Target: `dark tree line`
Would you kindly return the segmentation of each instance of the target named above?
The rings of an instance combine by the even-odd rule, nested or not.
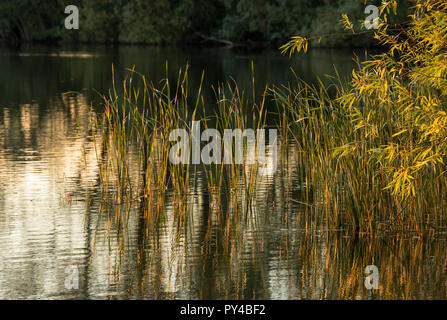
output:
[[[19,43],[41,41],[54,42],[59,41],[146,43],[164,43],[217,41],[242,43],[253,42],[280,42],[295,34],[312,36],[338,32],[342,30],[339,22],[341,13],[346,13],[359,20],[365,18],[364,11],[365,5],[363,0],[69,0],[1,0],[0,5],[0,40]],[[65,30],[64,25],[65,16],[64,9],[69,4],[78,5],[80,13],[80,30]],[[355,40],[345,37],[332,37],[323,40],[322,45],[335,46],[365,45],[371,43],[371,36]],[[377,1],[368,1],[368,3],[377,3]],[[405,8],[405,3],[400,9]]]

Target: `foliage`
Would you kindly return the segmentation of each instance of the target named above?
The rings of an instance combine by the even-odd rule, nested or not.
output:
[[[63,0],[58,0],[49,2],[44,0],[18,0],[16,1],[2,1],[0,4],[0,39],[16,41],[49,40],[60,37],[63,26],[64,13]],[[77,1],[73,1],[74,5]]]
[[[65,40],[70,41],[144,43],[183,42],[195,42],[213,39],[222,39],[235,42],[281,42],[294,34],[299,33],[307,37],[335,32],[340,13],[344,12],[357,19],[364,16],[362,3],[357,0],[339,0],[335,1],[319,0],[77,0],[70,3],[78,6],[80,11],[80,30],[64,30],[64,7],[66,3],[62,1],[3,0],[0,4],[0,40],[19,42]],[[371,45],[375,43],[371,37],[365,37],[360,41],[352,41],[345,37],[324,38],[320,45],[333,46]]]
[[[385,189],[391,189],[394,195],[398,195],[403,199],[417,194],[418,180],[430,177],[440,178],[445,172],[444,158],[447,152],[447,115],[446,111],[447,77],[447,3],[442,0],[417,0],[409,17],[411,21],[407,27],[389,24],[389,15],[397,11],[397,0],[382,1],[380,8],[380,25],[374,36],[380,43],[388,48],[387,52],[374,56],[357,71],[352,72],[353,77],[350,89],[341,91],[336,100],[340,107],[348,110],[350,119],[356,133],[351,139],[335,150],[335,155],[363,155],[359,150],[368,150],[368,158],[379,165],[379,170],[386,173],[389,178]],[[295,37],[282,47],[283,51],[304,50],[310,39],[302,37]],[[348,17],[344,15],[343,19],[346,27],[353,29]]]

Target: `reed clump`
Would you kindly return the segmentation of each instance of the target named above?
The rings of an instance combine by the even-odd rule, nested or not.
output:
[[[367,118],[369,109],[380,104],[379,100],[368,100],[360,114],[355,114],[345,106],[342,98],[349,89],[349,84],[340,82],[329,85],[324,84],[320,81],[314,86],[298,80],[295,87],[288,86],[272,88],[272,95],[281,116],[282,131],[291,137],[299,152],[298,164],[302,180],[300,199],[291,199],[306,207],[308,223],[313,226],[326,226],[333,229],[341,228],[354,230],[371,235],[381,231],[405,231],[409,230],[433,234],[434,230],[445,228],[445,210],[446,202],[445,191],[446,179],[438,176],[436,170],[427,170],[415,179],[416,196],[403,198],[393,193],[387,186],[389,182],[387,173],[378,161],[373,150],[389,143],[393,138],[393,130],[387,126],[394,125],[403,120],[396,117],[392,110],[388,109],[376,114],[380,118],[375,121],[386,124],[374,138],[368,137],[366,131],[358,130],[358,122],[352,117]]]
[[[314,187],[318,187],[318,197],[325,199],[323,203],[328,221],[338,224],[343,215],[338,207],[342,204],[346,216],[357,229],[372,231],[385,224],[390,228],[429,230],[445,226],[445,197],[447,141],[447,126],[446,99],[447,89],[446,70],[447,5],[445,0],[416,0],[408,16],[408,23],[404,26],[391,25],[387,22],[390,15],[397,13],[398,1],[381,1],[374,38],[383,46],[384,52],[370,57],[356,69],[352,70],[352,78],[348,84],[337,83],[332,100],[323,84],[313,87],[300,83],[297,90],[288,90],[278,95],[284,116],[291,118],[290,130],[307,157],[306,162],[313,161],[320,172],[306,174],[306,178],[311,179]],[[311,38],[294,36],[282,48],[283,52],[307,51]],[[356,34],[355,28],[344,13],[342,19],[345,28]]]
[[[215,90],[216,100],[213,115],[206,109],[202,91],[203,78],[198,88],[188,88],[188,67],[184,71],[180,70],[174,85],[167,78],[155,84],[133,69],[129,69],[129,76],[118,90],[114,82],[108,95],[104,97],[105,112],[94,120],[96,130],[102,138],[96,140],[101,142],[99,158],[101,162],[100,173],[100,186],[103,201],[115,204],[126,202],[135,202],[144,207],[146,216],[153,208],[160,212],[169,198],[177,207],[176,213],[183,215],[188,212],[189,205],[199,190],[196,184],[199,175],[204,176],[210,201],[210,207],[220,211],[223,201],[233,202],[238,210],[247,210],[257,182],[257,164],[245,164],[249,151],[256,153],[256,145],[250,145],[248,139],[243,141],[243,162],[236,162],[236,143],[231,145],[231,164],[224,160],[224,138],[217,160],[209,164],[193,163],[191,154],[181,155],[182,159],[187,161],[173,162],[171,158],[185,151],[173,148],[180,142],[172,138],[172,133],[181,128],[189,133],[186,149],[193,151],[193,123],[199,121],[204,130],[214,128],[223,138],[226,130],[244,130],[249,128],[255,131],[265,127],[266,114],[264,93],[258,103],[246,98],[235,83],[219,84]],[[203,138],[200,146],[204,147]],[[242,202],[241,191],[244,195]],[[194,90],[194,96],[190,93]]]

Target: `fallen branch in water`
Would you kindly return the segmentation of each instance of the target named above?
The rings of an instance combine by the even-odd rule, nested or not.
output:
[[[214,37],[204,35],[200,33],[196,32],[197,35],[202,38],[209,41],[212,41],[225,44],[229,47],[240,46],[242,45],[233,42],[229,40],[216,38]]]

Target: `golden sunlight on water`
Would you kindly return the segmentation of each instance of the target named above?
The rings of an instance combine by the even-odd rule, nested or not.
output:
[[[67,118],[67,108],[76,104],[76,108],[85,108],[85,104],[78,100],[72,100],[65,104],[61,101],[54,104],[53,112],[43,116],[39,114],[39,106],[35,104],[27,104],[3,108],[3,129],[1,134],[0,169],[0,208],[1,260],[0,287],[7,290],[0,290],[0,295],[3,299],[18,298],[56,297],[64,286],[65,270],[66,263],[85,265],[87,239],[84,228],[84,215],[77,204],[71,207],[65,207],[61,205],[65,192],[79,195],[87,180],[92,181],[98,173],[93,170],[84,174],[89,178],[79,180],[81,172],[85,172],[81,155],[82,147],[86,142],[86,136],[73,137],[70,132],[73,125]]]

